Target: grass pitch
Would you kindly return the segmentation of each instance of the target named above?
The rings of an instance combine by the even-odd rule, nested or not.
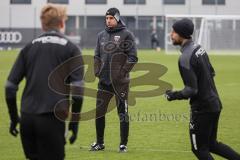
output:
[[[77,159],[86,160],[96,159],[101,160],[118,160],[133,159],[144,160],[148,159],[157,160],[191,160],[196,159],[191,152],[188,131],[189,106],[187,101],[183,101],[167,102],[163,96],[161,95],[155,97],[137,98],[136,105],[129,106],[130,120],[130,133],[127,154],[118,154],[119,138],[119,122],[116,109],[107,114],[105,136],[105,143],[106,149],[102,152],[88,152],[89,146],[95,139],[95,127],[94,120],[84,121],[80,122],[79,132],[77,141],[72,145],[66,143],[66,160],[73,160]],[[223,109],[220,120],[218,136],[218,139],[231,146],[235,149],[240,152],[240,122],[239,118],[240,108],[240,73],[240,56],[223,56],[211,55],[210,59],[216,71],[215,81],[223,104]],[[9,118],[4,98],[4,85],[12,65],[17,55],[18,51],[1,51],[0,54],[0,141],[0,160],[20,160],[25,159],[21,145],[20,137],[14,138],[9,133]],[[178,55],[166,55],[161,52],[156,52],[152,50],[140,50],[138,54],[139,56],[139,63],[145,62],[162,64],[168,68],[168,72],[160,78],[172,84],[175,89],[179,89],[183,87],[182,81],[179,75],[177,65]],[[83,112],[87,111],[95,107],[95,100],[91,98],[85,98],[83,106]],[[85,84],[87,87],[96,88],[97,81]],[[83,50],[83,54],[89,55],[93,55],[93,50]],[[23,85],[22,83],[18,95],[18,105],[20,100]],[[149,90],[149,86],[138,86],[142,90]],[[136,77],[143,73],[137,72],[131,75]],[[222,160],[216,156],[216,160]],[[136,86],[135,90],[139,90]]]

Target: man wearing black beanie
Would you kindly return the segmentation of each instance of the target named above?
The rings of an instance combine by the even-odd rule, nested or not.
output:
[[[186,39],[190,39],[192,34],[193,34],[194,29],[194,25],[191,20],[185,18],[181,20],[175,22],[172,27],[175,32],[179,34],[180,37],[181,35],[181,37]]]
[[[215,72],[211,64],[208,56],[205,50],[199,45],[193,42],[191,37],[194,30],[194,26],[193,22],[189,19],[185,18],[175,22],[172,27],[171,38],[174,45],[180,45],[182,54],[179,59],[179,69],[185,88],[179,91],[174,91],[168,90],[165,95],[168,101],[190,99],[191,113],[190,128],[190,135],[192,150],[196,157],[200,160],[215,160],[210,153],[216,154],[229,160],[240,160],[240,155],[228,146],[222,143],[217,141],[217,135],[218,123],[222,107],[222,106],[215,84],[214,80]]]
[[[137,56],[137,52],[134,35],[128,30],[122,21],[120,17],[120,11],[116,8],[109,8],[105,14],[106,18],[105,20],[106,26],[104,30],[98,34],[97,43],[95,51],[94,62],[94,66],[95,76],[99,78],[97,97],[96,108],[96,126],[97,140],[90,146],[90,151],[95,151],[104,150],[105,147],[104,142],[105,118],[105,115],[107,111],[108,105],[112,97],[115,95],[116,100],[117,104],[117,108],[120,121],[120,139],[119,152],[127,152],[127,146],[129,130],[129,126],[128,105],[127,101],[128,97],[129,83],[130,82],[129,73],[138,60]]]

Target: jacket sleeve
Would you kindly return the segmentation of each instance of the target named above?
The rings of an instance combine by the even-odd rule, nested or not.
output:
[[[72,99],[72,115],[71,120],[74,121],[79,121],[79,115],[81,111],[82,107],[84,90],[84,63],[80,49],[77,47],[75,47],[73,51],[73,55],[74,59],[73,63],[71,63],[72,65],[70,70],[73,71],[70,76],[71,89]],[[78,68],[75,67],[77,66]]]
[[[207,56],[205,56],[207,60],[209,67],[209,69],[211,73],[212,77],[215,77],[216,74],[214,69],[212,65],[208,56],[208,54],[205,55]]]
[[[18,85],[24,77],[25,73],[25,67],[24,56],[24,52],[26,52],[26,49],[25,48],[21,50],[11,70],[9,75],[8,80],[9,81],[16,85]]]
[[[17,94],[18,86],[25,74],[25,66],[23,53],[25,52],[25,47],[19,54],[17,59],[12,68],[7,81],[5,85],[5,98],[7,105],[11,121],[13,122],[17,122],[18,120],[17,102]]]
[[[179,70],[184,84],[184,88],[182,90],[178,91],[175,92],[175,96],[178,100],[191,98],[193,96],[197,94],[198,90],[197,77],[194,71],[193,67],[193,63],[197,63],[193,61],[191,61],[191,58],[186,58],[182,57],[184,58],[180,58],[179,63]]]
[[[93,56],[100,57],[100,39],[99,41],[100,35],[98,35],[96,43],[95,51],[95,55]]]
[[[100,57],[100,44],[99,37],[100,37],[99,34],[97,40],[96,45],[94,59],[94,73],[96,77],[99,77],[99,75],[101,71],[102,65],[103,65],[101,60]]]
[[[123,65],[122,70],[127,73],[129,73],[137,62],[138,62],[137,51],[137,49],[134,36],[132,33],[129,33],[129,34],[126,38],[124,43],[125,47],[124,46],[125,52],[126,53],[128,57],[128,61]]]
[[[79,82],[83,82],[84,70],[84,63],[81,51],[77,46],[75,46],[72,52],[72,58],[74,58],[74,59],[70,65],[70,71],[74,71],[70,74],[70,83],[76,83],[76,81],[79,85]]]

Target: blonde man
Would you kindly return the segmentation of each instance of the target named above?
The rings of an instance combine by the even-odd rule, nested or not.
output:
[[[64,37],[63,33],[65,26],[65,22],[67,18],[66,13],[66,8],[59,5],[48,4],[42,8],[40,19],[44,33],[25,46],[21,51],[11,71],[6,84],[6,100],[9,111],[11,121],[10,128],[10,132],[13,136],[17,136],[18,132],[16,127],[19,122],[21,139],[25,155],[27,159],[36,160],[63,160],[65,155],[64,151],[65,139],[65,117],[57,117],[56,112],[60,115],[68,115],[68,102],[64,103],[60,103],[69,98],[69,90],[64,90],[64,93],[60,94],[53,88],[51,88],[51,79],[54,79],[55,83],[63,82],[60,88],[68,88],[63,85],[65,85],[64,80],[61,74],[71,75],[67,77],[67,82],[73,84],[80,84],[83,76],[83,67],[72,73],[71,67],[67,66],[64,73],[54,72],[59,65],[65,64],[64,62],[75,57],[80,65],[83,65],[80,50],[74,44]],[[26,83],[22,97],[21,104],[21,121],[18,115],[16,100],[16,94],[19,84],[25,77]],[[73,143],[77,139],[78,126],[78,122],[70,122],[69,129],[73,133],[70,139],[70,143]],[[72,106],[72,112],[80,112],[82,101],[81,97],[72,96],[75,102]],[[53,78],[49,78],[53,72],[55,77]],[[61,107],[59,108],[59,103]]]

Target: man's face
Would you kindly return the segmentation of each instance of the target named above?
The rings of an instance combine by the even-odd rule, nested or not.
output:
[[[177,34],[174,30],[172,30],[170,35],[172,42],[173,45],[181,45],[184,39],[180,36],[179,36],[178,32]]]
[[[107,15],[106,18],[106,23],[107,27],[112,28],[116,27],[117,26],[117,22],[115,18],[113,16],[109,15]]]

